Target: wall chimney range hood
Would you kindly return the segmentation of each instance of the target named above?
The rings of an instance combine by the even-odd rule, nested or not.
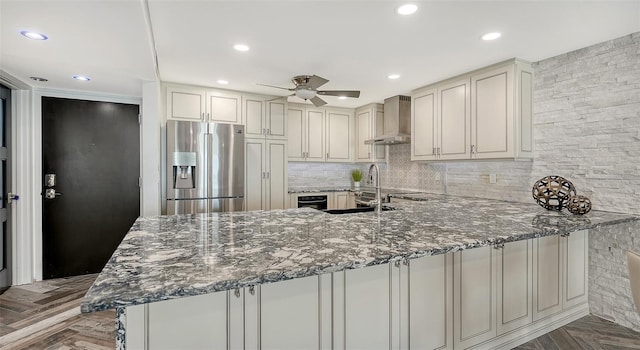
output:
[[[384,124],[382,134],[376,135],[375,139],[366,140],[364,144],[383,145],[392,145],[397,144],[410,143],[411,139],[411,97],[399,95],[384,100],[384,116],[383,114]]]

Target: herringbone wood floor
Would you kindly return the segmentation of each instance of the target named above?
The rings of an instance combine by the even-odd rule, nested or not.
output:
[[[0,349],[34,349],[60,350],[83,349],[99,350],[115,348],[115,311],[109,311],[86,314],[80,314],[79,306],[82,298],[95,279],[96,275],[81,276],[43,281],[27,285],[11,287],[0,296]]]
[[[80,300],[94,281],[96,275],[81,276],[38,282],[29,285],[12,287],[0,296],[0,349],[22,350],[23,349],[36,350],[115,349],[115,311],[107,311],[88,314],[80,314],[79,309]],[[640,349],[640,333],[593,316],[587,316],[515,348],[519,350],[576,350],[580,349],[597,350],[615,350]]]

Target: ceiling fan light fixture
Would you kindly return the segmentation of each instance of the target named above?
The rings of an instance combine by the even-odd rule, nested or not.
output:
[[[405,4],[400,6],[396,9],[396,13],[400,15],[410,15],[416,12],[418,8],[418,6],[414,4]]]
[[[310,99],[316,96],[316,92],[317,91],[306,88],[300,88],[296,90],[295,95],[300,98],[306,100]]]
[[[74,74],[73,79],[80,81],[90,81],[91,79],[90,77],[82,75],[75,75]]]

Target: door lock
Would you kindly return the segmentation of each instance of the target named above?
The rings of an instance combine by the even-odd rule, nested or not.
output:
[[[7,203],[10,204],[14,201],[17,200],[19,200],[19,196],[13,193],[9,192],[7,195]]]
[[[56,192],[54,188],[49,188],[45,190],[45,198],[48,199],[53,199],[57,196],[62,195],[62,193],[60,193]]]

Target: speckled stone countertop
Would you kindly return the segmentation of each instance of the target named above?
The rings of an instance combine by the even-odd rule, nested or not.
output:
[[[471,198],[430,195],[427,201],[394,204],[398,209],[377,214],[373,212],[342,215],[333,215],[307,208],[270,211],[260,211],[138,218],[82,301],[81,312],[96,311],[177,298],[331,272],[512,241],[562,233],[639,219],[631,215],[594,211],[584,216],[575,216],[567,212],[548,211],[536,205]]]
[[[297,186],[288,188],[288,193],[304,193],[327,192],[340,192],[351,191],[353,188],[350,186],[334,186],[330,187],[314,186]]]

